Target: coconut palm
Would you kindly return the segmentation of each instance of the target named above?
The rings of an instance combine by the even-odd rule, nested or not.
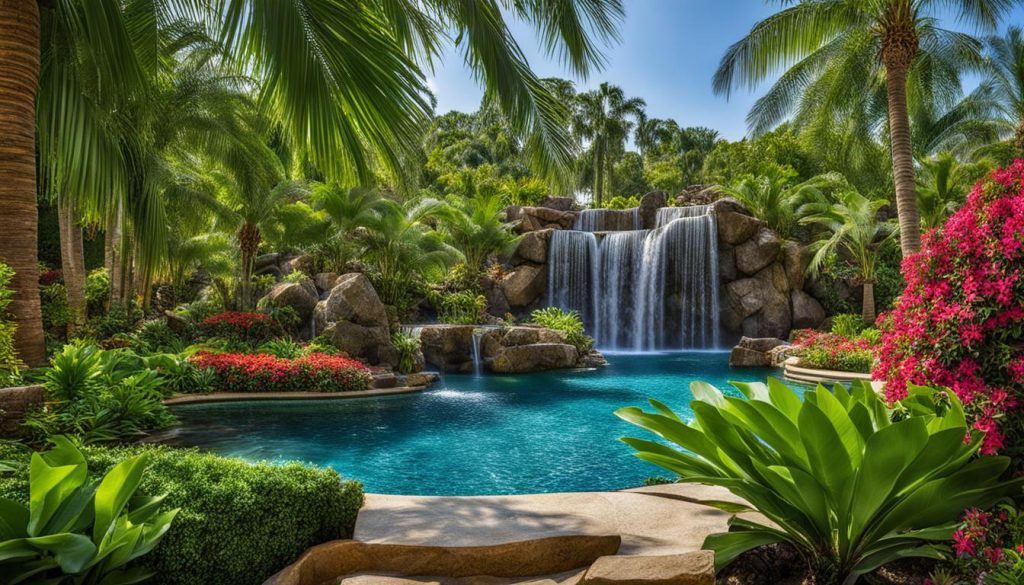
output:
[[[714,92],[728,96],[733,87],[753,87],[779,70],[785,72],[753,109],[748,119],[754,132],[766,130],[795,112],[798,119],[814,110],[816,116],[832,118],[848,116],[850,103],[857,103],[856,110],[871,112],[883,109],[886,115],[900,228],[900,244],[905,255],[920,249],[920,230],[908,103],[908,88],[928,92],[937,100],[949,100],[959,87],[959,68],[980,65],[980,42],[968,35],[939,28],[933,14],[938,10],[952,8],[959,20],[991,31],[1018,0],[781,0],[785,8],[755,25],[749,34],[728,49],[713,80]],[[862,106],[865,99],[872,103],[867,107]]]
[[[791,237],[800,217],[799,213],[806,204],[828,202],[826,191],[844,184],[845,180],[841,176],[834,174],[819,175],[801,183],[793,183],[796,173],[792,168],[774,165],[765,167],[763,176],[746,176],[728,186],[716,186],[715,190],[740,202],[756,217],[762,220],[783,238]]]
[[[986,39],[989,70],[981,88],[989,89],[991,98],[997,108],[1004,135],[1012,137],[1015,157],[1024,158],[1024,34],[1020,26],[1010,26],[1003,36],[993,36]]]
[[[479,192],[469,198],[451,197],[441,216],[441,225],[453,246],[461,252],[468,268],[475,272],[482,270],[487,259],[493,256],[501,256],[511,254],[519,240],[509,225],[501,221],[500,214],[506,204],[499,193]]]
[[[614,192],[613,178],[614,164],[624,151],[624,145],[635,123],[641,115],[646,104],[641,98],[626,98],[622,88],[604,82],[598,89],[578,94],[571,124],[573,132],[580,140],[588,141],[593,171],[593,193],[595,206],[601,207],[607,182],[607,192]]]
[[[808,268],[809,273],[816,276],[829,259],[837,257],[853,262],[863,287],[862,317],[865,323],[873,323],[876,317],[876,311],[873,287],[875,280],[877,260],[884,247],[890,244],[897,231],[896,227],[888,221],[879,221],[878,214],[889,202],[883,199],[870,199],[851,188],[836,194],[836,202],[824,202],[807,204],[802,211],[805,216],[799,221],[804,224],[815,225],[823,228],[822,238],[812,243],[809,248],[813,253]]]
[[[943,152],[931,158],[920,160],[918,178],[918,204],[921,211],[922,228],[929,229],[942,225],[948,216],[957,210],[965,201],[972,187],[992,166],[986,162],[972,163],[961,163],[950,152]]]
[[[400,177],[403,163],[414,150],[431,108],[421,63],[431,64],[453,38],[484,86],[487,99],[499,104],[514,129],[524,138],[529,161],[542,176],[566,182],[571,173],[573,146],[562,125],[565,110],[532,73],[506,22],[507,15],[531,23],[540,31],[545,51],[562,58],[575,75],[586,76],[602,62],[599,44],[614,39],[623,13],[620,0],[502,2],[498,0],[401,2],[378,0],[299,0],[292,2],[258,2],[251,0],[125,2],[0,0],[0,135],[5,137],[0,163],[0,201],[11,228],[0,234],[0,258],[16,271],[11,311],[18,326],[17,346],[23,360],[34,365],[43,362],[44,352],[37,283],[36,232],[36,96],[51,100],[52,108],[40,103],[40,120],[57,111],[74,112],[39,136],[67,142],[66,152],[77,152],[83,163],[70,166],[64,180],[96,191],[116,173],[88,171],[98,159],[107,167],[122,167],[135,161],[119,160],[118,150],[96,138],[80,89],[87,79],[110,91],[137,96],[160,62],[158,49],[163,33],[183,17],[208,27],[213,37],[225,40],[229,64],[255,77],[262,103],[282,121],[286,134],[328,178],[353,182],[373,181],[373,168],[384,167]],[[91,66],[80,76],[72,59],[50,48],[87,47]],[[109,209],[122,189],[110,189]]]
[[[458,257],[458,252],[446,243],[442,234],[431,227],[429,223],[437,221],[444,211],[444,204],[437,200],[427,199],[407,209],[394,201],[383,199],[376,205],[374,214],[358,232],[358,237],[363,247],[363,257],[370,266],[378,293],[385,304],[395,306],[402,310],[408,308],[409,293],[424,277],[434,271],[443,269]]]

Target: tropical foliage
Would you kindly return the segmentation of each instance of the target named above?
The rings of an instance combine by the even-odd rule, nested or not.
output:
[[[907,285],[894,310],[886,317],[876,376],[886,381],[886,393],[889,400],[900,400],[912,384],[935,384],[951,388],[967,406],[972,426],[986,431],[983,453],[1009,450],[1018,457],[1022,438],[1019,407],[1024,389],[1024,355],[1017,344],[1024,335],[1024,309],[1019,300],[1024,297],[1024,287],[1019,268],[1024,251],[1024,161],[1018,161],[1010,167],[996,171],[975,185],[965,204],[942,228],[927,235],[923,251],[905,261]]]
[[[952,537],[961,509],[973,507],[987,508],[1020,491],[1024,480],[999,481],[1011,462],[1005,457],[972,457],[981,450],[986,433],[970,428],[960,401],[953,393],[913,386],[901,402],[904,414],[894,418],[883,399],[866,383],[857,383],[849,390],[839,384],[831,391],[820,386],[800,396],[781,382],[770,378],[767,384],[734,384],[743,396],[730,396],[701,381],[692,383],[694,422],[688,423],[662,403],[651,400],[655,413],[632,407],[616,411],[621,418],[651,432],[675,447],[644,439],[622,439],[636,450],[636,456],[680,475],[680,481],[723,486],[751,506],[729,502],[704,502],[734,513],[758,511],[771,524],[734,516],[728,533],[710,535],[703,545],[715,552],[716,567],[724,567],[748,550],[770,543],[788,543],[797,550],[818,583],[851,585],[861,576],[895,559],[910,557],[941,558],[939,543]]]

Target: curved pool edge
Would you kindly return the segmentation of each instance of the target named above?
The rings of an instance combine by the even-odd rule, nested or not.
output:
[[[318,400],[328,400],[370,398],[423,392],[428,386],[383,388],[353,391],[331,392],[248,392],[244,393],[220,392],[205,394],[182,394],[163,400],[163,404],[167,406],[232,402],[263,401]]]

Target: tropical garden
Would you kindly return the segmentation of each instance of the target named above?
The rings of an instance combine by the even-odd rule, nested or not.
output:
[[[722,486],[747,503],[708,502],[736,516],[727,532],[708,537],[720,583],[761,583],[789,570],[815,584],[880,582],[894,571],[916,583],[1023,583],[1024,573],[1024,279],[1024,30],[1007,20],[1015,0],[787,0],[727,49],[710,84],[717,95],[768,86],[747,115],[749,137],[731,142],[710,129],[649,116],[644,99],[600,77],[628,6],[617,0],[350,1],[124,0],[44,2],[0,0],[0,202],[8,227],[0,232],[0,388],[37,388],[41,395],[0,440],[0,574],[4,583],[261,583],[313,545],[351,536],[364,487],[327,466],[261,463],[153,443],[179,421],[167,400],[216,393],[360,393],[379,387],[426,385],[424,350],[408,324],[546,327],[582,358],[596,344],[582,315],[544,303],[500,304],[492,293],[508,282],[530,236],[515,215],[536,208],[633,210],[649,192],[663,192],[669,207],[733,201],[799,256],[798,279],[827,316],[817,327],[790,331],[791,355],[810,367],[870,374],[877,383],[795,390],[775,379],[724,390],[695,382],[691,416],[652,399],[652,410],[626,407],[615,414],[657,437],[623,439],[637,456],[685,482]],[[484,89],[477,112],[438,112],[426,80],[434,63],[454,48]],[[511,30],[512,23],[527,23],[570,79],[537,77]],[[789,559],[768,572],[756,570],[765,555]],[[945,28],[949,13],[974,33]]]

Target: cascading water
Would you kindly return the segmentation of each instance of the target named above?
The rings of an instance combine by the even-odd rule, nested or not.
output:
[[[641,351],[714,348],[719,346],[719,322],[717,225],[709,206],[658,209],[656,229],[617,231],[604,234],[599,243],[596,235],[588,232],[556,230],[551,239],[549,257],[548,301],[550,305],[579,312],[600,349],[614,351]]]
[[[642,225],[638,207],[624,210],[610,209],[589,209],[581,211],[575,221],[573,229],[577,231],[594,232],[630,230],[640,230]]]
[[[484,331],[480,329],[474,329],[472,333],[472,356],[474,368],[474,375],[478,377],[482,375],[483,371],[483,363],[481,353],[481,339]]]

